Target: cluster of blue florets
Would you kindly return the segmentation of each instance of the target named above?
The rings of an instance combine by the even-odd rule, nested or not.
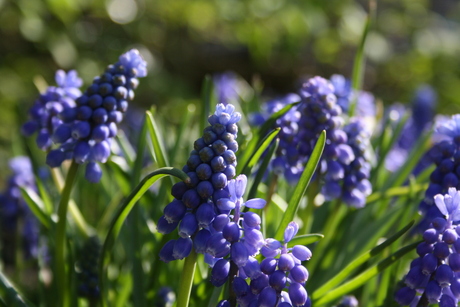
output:
[[[212,226],[218,228],[219,221],[223,220],[222,214],[226,216],[232,210],[217,202],[222,198],[228,198],[229,194],[227,187],[228,181],[235,177],[236,157],[235,153],[238,149],[237,137],[238,127],[236,123],[241,119],[241,114],[235,111],[234,105],[229,105],[218,104],[215,113],[208,118],[209,126],[204,129],[203,136],[195,141],[193,150],[183,169],[190,178],[188,182],[180,182],[174,185],[171,192],[175,199],[164,208],[164,215],[159,219],[157,227],[160,233],[169,233],[178,227],[179,239],[169,241],[163,248],[160,255],[163,261],[168,261],[185,258],[190,253],[193,243],[191,237],[195,235],[200,238],[199,230]]]
[[[276,125],[281,128],[279,135],[280,142],[276,157],[272,162],[272,169],[279,174],[283,174],[286,180],[294,184],[298,181],[321,132],[325,129],[327,140],[321,162],[319,173],[325,182],[322,192],[328,200],[342,198],[347,205],[355,207],[363,207],[367,196],[371,193],[372,188],[369,181],[370,169],[369,157],[366,153],[366,148],[369,144],[370,134],[369,129],[362,129],[367,125],[364,121],[365,117],[375,112],[372,95],[363,92],[358,95],[357,106],[361,106],[356,113],[360,115],[350,119],[350,123],[344,127],[345,120],[342,111],[342,106],[348,109],[354,94],[348,81],[342,76],[334,75],[330,81],[320,77],[314,77],[305,82],[299,91],[299,95],[291,94],[266,104],[264,113],[271,115],[285,106],[294,102],[301,102],[297,105],[292,107],[287,113],[277,120]],[[260,115],[254,118],[257,123],[261,123],[264,118]]]
[[[21,192],[20,188],[28,188],[36,192],[37,190],[31,164],[29,158],[22,156],[11,159],[9,165],[13,173],[10,177],[5,191],[0,196],[0,233],[6,255],[8,253],[7,248],[15,245],[17,241],[17,234],[20,233],[20,236],[25,258],[35,258],[38,256],[39,244],[39,226],[38,222],[23,198]],[[11,255],[11,260],[9,256],[3,260],[7,263],[14,260],[14,255]],[[19,225],[23,226],[19,229]]]
[[[417,247],[418,258],[412,261],[410,270],[404,279],[406,286],[398,290],[395,295],[395,299],[400,305],[425,306],[429,304],[439,304],[445,307],[456,306],[460,298],[460,229],[455,223],[460,222],[460,192],[455,188],[449,188],[447,194],[443,195],[439,194],[434,197],[434,201],[442,217],[435,217],[423,234],[423,238],[424,242],[420,243]]]
[[[36,141],[38,147],[43,150],[47,150],[51,148],[53,142],[52,137],[56,128],[60,126],[63,122],[57,115],[68,109],[74,108],[76,104],[75,101],[81,94],[80,88],[82,84],[82,80],[78,76],[77,72],[73,70],[66,73],[62,70],[58,70],[55,75],[55,79],[57,86],[49,86],[45,93],[41,94],[29,111],[29,120],[22,126],[22,133],[28,137],[38,131]]]
[[[433,197],[438,194],[446,193],[451,186],[460,190],[460,115],[454,115],[451,119],[440,124],[436,129],[437,136],[443,140],[437,143],[429,150],[427,155],[430,161],[437,166],[430,176],[430,182],[425,194],[425,198],[420,204],[419,208],[424,218],[420,227],[423,231],[434,218],[442,216],[437,206],[434,206]]]
[[[31,113],[34,121],[27,123],[24,127],[28,134],[34,133],[32,124],[36,122],[36,114],[40,115],[41,130],[38,139],[42,139],[41,134],[47,134],[46,149],[51,146],[50,139],[56,144],[60,144],[58,148],[52,150],[48,153],[46,161],[49,166],[54,167],[60,166],[64,160],[72,159],[79,164],[87,163],[85,175],[86,179],[91,182],[98,182],[102,175],[102,171],[98,163],[105,163],[112,152],[110,148],[112,139],[117,133],[117,125],[123,120],[123,113],[127,110],[129,102],[134,99],[134,91],[139,83],[137,78],[147,76],[146,63],[137,50],[134,49],[120,56],[119,61],[113,65],[109,65],[102,75],[94,79],[92,85],[81,95],[76,98],[78,92],[69,85],[80,85],[81,83],[74,72],[67,74],[59,72],[60,79],[69,81],[62,83],[59,91],[67,94],[59,97],[57,102],[47,96],[40,99],[41,104],[36,104]],[[63,101],[68,102],[64,107]],[[71,88],[72,91],[65,90]]]

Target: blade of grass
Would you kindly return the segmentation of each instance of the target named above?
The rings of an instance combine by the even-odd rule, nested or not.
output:
[[[342,270],[331,279],[322,286],[312,293],[317,297],[320,297],[324,295],[334,287],[342,282],[355,270],[371,258],[381,253],[384,249],[390,245],[398,239],[411,228],[415,221],[412,221],[402,229],[393,235],[384,242],[368,251],[357,258],[349,264]]]
[[[346,283],[330,291],[326,294],[320,297],[315,291],[311,296],[314,305],[317,306],[323,305],[332,301],[348,293],[361,286],[371,278],[375,276],[384,270],[403,256],[409,252],[415,249],[418,244],[423,241],[419,241],[406,246],[400,249],[396,252],[365,271]]]
[[[201,91],[201,98],[202,104],[201,113],[200,128],[200,132],[202,132],[206,126],[208,117],[210,115],[211,109],[211,98],[213,87],[213,83],[212,78],[210,75],[206,75],[204,79]]]
[[[181,170],[169,167],[164,168],[160,168],[144,177],[143,179],[123,202],[112,220],[110,227],[105,237],[104,243],[101,252],[101,259],[99,265],[99,276],[101,276],[101,292],[104,293],[104,272],[109,260],[109,250],[111,250],[124,222],[134,206],[141,197],[150,187],[153,184],[158,180],[166,176],[174,176],[184,181],[189,180],[187,175],[183,172]],[[105,295],[102,295],[102,302],[105,303]]]
[[[53,223],[53,222],[48,214],[44,212],[45,208],[44,203],[38,194],[33,190],[27,187],[20,187],[21,194],[24,199],[32,212],[42,225],[49,229]]]
[[[247,162],[242,168],[241,174],[245,174],[248,177],[250,173],[252,168],[260,159],[262,155],[270,145],[280,131],[280,128],[277,128],[273,130],[261,141],[261,144],[253,154],[249,160]]]
[[[311,244],[320,240],[324,238],[324,235],[320,234],[312,233],[314,234],[307,234],[294,237],[290,242],[291,247],[292,246],[297,245],[306,245]]]
[[[34,307],[34,305],[23,297],[19,292],[12,284],[4,274],[0,271],[0,291],[4,293],[2,298],[6,306],[13,307]]]
[[[250,190],[248,194],[248,198],[246,199],[251,199],[256,197],[259,185],[261,182],[265,174],[269,164],[273,155],[276,151],[278,147],[279,143],[279,139],[276,139],[274,144],[269,148],[268,152],[264,158],[262,163],[258,170],[257,171],[256,176]],[[245,209],[246,211],[246,206]]]
[[[280,223],[278,229],[274,238],[278,240],[282,240],[284,231],[289,222],[293,221],[293,219],[297,211],[300,201],[306,190],[314,173],[319,162],[325,145],[326,139],[326,133],[323,129],[323,131],[320,135],[311,155],[300,178],[299,182],[296,187],[293,194],[290,199],[288,207],[284,214]]]

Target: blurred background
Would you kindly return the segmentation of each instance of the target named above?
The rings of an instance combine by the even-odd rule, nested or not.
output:
[[[0,170],[13,154],[21,153],[13,141],[27,115],[26,111],[32,104],[42,86],[55,85],[54,76],[56,69],[76,69],[86,85],[110,63],[115,62],[120,54],[131,48],[138,48],[149,64],[149,76],[141,81],[135,103],[144,110],[154,103],[160,113],[171,114],[171,110],[199,99],[204,75],[233,71],[249,84],[263,89],[262,93],[267,96],[295,91],[302,78],[318,75],[328,78],[336,72],[350,78],[354,58],[367,14],[367,1],[337,0],[314,0],[306,1],[284,0],[173,0],[164,1],[144,0],[0,0],[0,97],[2,109],[0,113]],[[365,49],[367,59],[363,87],[387,105],[396,102],[409,103],[416,88],[423,83],[432,85],[439,95],[438,112],[448,114],[460,113],[460,3],[453,0],[424,1],[404,0],[383,0],[377,2],[377,13],[371,27]]]

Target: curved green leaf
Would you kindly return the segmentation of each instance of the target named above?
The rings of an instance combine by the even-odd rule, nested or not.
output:
[[[387,190],[383,192],[377,191],[379,192],[375,192],[368,196],[366,200],[366,204],[369,204],[375,201],[390,198],[397,196],[406,195],[412,191],[413,192],[418,192],[426,190],[428,188],[428,184],[418,184],[411,187],[410,186],[394,187]]]
[[[159,130],[154,119],[153,115],[153,111],[146,111],[146,121],[148,126],[153,147],[154,155],[156,163],[160,167],[166,167],[170,165],[162,142],[161,141],[161,137],[159,133]]]
[[[322,296],[318,295],[316,290],[311,296],[314,306],[319,306],[330,302],[344,295],[349,293],[355,289],[362,285],[370,279],[378,274],[409,252],[415,249],[418,244],[423,241],[420,241],[406,246],[400,249],[396,252],[365,271],[346,283],[328,292]]]
[[[280,131],[280,128],[277,128],[273,130],[261,141],[261,144],[256,150],[251,157],[243,167],[241,173],[236,172],[238,173],[236,174],[244,174],[248,176],[252,168],[260,159],[260,158],[265,151],[270,145],[275,137],[277,136]]]
[[[13,307],[34,307],[34,305],[22,297],[22,296],[14,287],[11,283],[6,276],[5,277],[1,271],[0,272],[0,292],[2,295],[2,299],[4,302],[6,306]]]
[[[414,223],[414,221],[412,221],[402,229],[382,243],[363,254],[357,258],[349,264],[331,279],[326,283],[315,291],[311,296],[320,297],[324,295],[334,287],[339,284],[347,278],[352,272],[371,258],[377,255],[394,242],[410,229]]]
[[[326,139],[326,132],[324,129],[319,138],[307,163],[299,181],[289,202],[288,207],[283,216],[275,236],[275,239],[282,240],[284,231],[288,223],[292,221],[297,211],[300,201],[306,190],[314,173],[319,162],[325,145]]]
[[[49,215],[44,212],[45,208],[44,203],[38,194],[33,190],[27,187],[20,187],[21,194],[24,199],[35,216],[45,227],[49,229],[53,223]]]
[[[257,171],[254,181],[248,194],[248,198],[246,199],[251,199],[256,197],[259,186],[260,182],[261,183],[269,164],[273,155],[276,151],[278,147],[279,141],[279,139],[276,139],[274,144],[271,146],[263,160],[263,161]],[[249,209],[246,206],[244,210]]]
[[[99,264],[99,271],[101,278],[101,289],[103,285],[103,273],[108,261],[108,255],[117,237],[126,218],[136,203],[141,197],[150,187],[153,184],[158,180],[166,176],[174,176],[184,181],[189,180],[187,175],[182,171],[178,169],[170,167],[164,167],[166,168],[161,168],[147,175],[136,187],[124,201],[119,208],[112,220],[111,225],[105,238],[101,253],[101,260]]]
[[[322,234],[313,233],[313,234],[300,235],[293,238],[289,243],[291,246],[298,245],[306,245],[311,244],[320,240],[324,238],[324,235]]]

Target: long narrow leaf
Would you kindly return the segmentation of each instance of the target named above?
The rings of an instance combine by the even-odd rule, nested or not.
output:
[[[252,168],[260,159],[262,155],[270,145],[275,137],[277,136],[280,131],[280,128],[277,128],[273,130],[261,141],[261,144],[253,154],[251,158],[248,161],[242,168],[241,174],[245,174],[247,176],[249,175]]]
[[[251,199],[256,197],[259,185],[261,183],[269,164],[273,155],[276,151],[278,147],[279,141],[279,139],[276,139],[274,144],[269,148],[268,152],[264,158],[262,163],[258,169],[256,176],[250,190],[248,194],[248,199]],[[246,206],[245,209],[246,211]]]
[[[6,276],[5,277],[1,271],[0,272],[0,292],[3,292],[5,296],[3,297],[2,298],[6,306],[11,307],[33,307],[35,306],[24,298],[22,296],[14,287],[11,283]]]
[[[188,177],[185,173],[178,169],[168,167],[159,169],[149,174],[143,179],[123,202],[112,220],[111,225],[105,238],[101,254],[101,260],[99,266],[99,271],[101,278],[101,289],[103,284],[103,273],[108,261],[108,255],[117,237],[126,218],[136,203],[141,197],[150,187],[153,184],[158,180],[166,176],[174,176],[182,180],[188,180]]]
[[[306,245],[311,244],[320,240],[324,238],[324,235],[315,233],[313,234],[300,235],[293,238],[289,243],[291,246],[298,245]]]
[[[146,111],[146,120],[149,130],[155,156],[158,167],[165,167],[169,166],[169,162],[163,145],[161,135],[160,137],[159,130],[153,116],[153,111]]]
[[[412,221],[402,229],[385,241],[379,245],[365,253],[360,256],[353,261],[326,283],[321,287],[316,290],[312,295],[319,297],[324,295],[334,287],[344,281],[352,272],[371,258],[381,253],[383,250],[394,242],[410,229],[414,223],[414,221]]]
[[[348,282],[330,291],[326,294],[322,296],[318,295],[315,291],[311,296],[314,305],[317,306],[323,305],[332,301],[352,291],[362,285],[370,279],[378,274],[409,252],[415,249],[420,242],[416,242],[402,248],[390,256],[381,261],[376,265],[373,266],[354,278]]]
[[[383,192],[375,192],[368,196],[366,200],[366,204],[369,204],[378,200],[380,200],[390,198],[397,196],[406,195],[410,192],[418,192],[426,190],[428,188],[428,184],[418,184],[411,187],[407,186],[401,187],[397,187],[391,188],[382,193]]]
[[[206,75],[202,86],[201,93],[202,106],[201,113],[200,128],[200,132],[203,131],[206,125],[209,114],[210,116],[211,104],[211,95],[213,88],[213,83],[212,78],[210,75]]]
[[[325,145],[326,139],[326,132],[323,130],[307,163],[300,179],[289,202],[288,207],[284,214],[274,238],[278,240],[282,240],[283,234],[286,227],[288,223],[292,221],[297,211],[300,201],[306,190],[314,173],[319,162]]]
[[[42,224],[49,229],[53,223],[49,215],[44,212],[45,207],[44,203],[38,194],[33,190],[27,187],[20,187],[21,194],[24,199],[28,205],[32,212],[40,222]]]
[[[51,198],[45,188],[41,180],[37,178],[35,180],[39,193],[44,205],[44,211],[49,215],[53,213],[54,211],[53,204]]]

